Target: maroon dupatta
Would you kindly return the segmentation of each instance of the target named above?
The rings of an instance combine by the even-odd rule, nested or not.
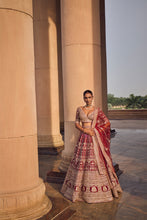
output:
[[[103,156],[105,164],[107,167],[108,169],[109,167],[116,179],[117,177],[115,173],[110,152],[110,122],[103,112],[98,108],[97,110],[96,108],[94,119],[92,126],[95,132],[95,136],[91,137],[93,138],[94,148],[95,153],[98,166],[99,173],[102,174],[103,174],[100,164],[100,160],[99,156],[100,154]]]

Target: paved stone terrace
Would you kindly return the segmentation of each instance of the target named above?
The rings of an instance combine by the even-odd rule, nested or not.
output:
[[[79,202],[73,203],[63,197],[60,193],[61,184],[46,183],[47,193],[52,202],[53,206],[52,210],[45,216],[39,219],[42,220],[48,220],[52,219],[57,220],[94,220],[147,220],[147,178],[146,174],[147,164],[147,120],[112,120],[111,122],[112,128],[115,128],[117,133],[115,137],[111,141],[111,150],[113,161],[119,164],[120,169],[123,170],[123,175],[122,173],[119,179],[123,192],[119,199],[115,199],[111,202],[107,203],[92,204],[88,204],[83,202]],[[47,172],[51,170],[57,170],[61,160],[61,155],[39,155],[40,176],[45,180]]]

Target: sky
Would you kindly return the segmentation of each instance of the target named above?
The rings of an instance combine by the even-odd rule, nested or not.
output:
[[[114,94],[116,98],[117,97],[128,97],[132,93],[136,95],[147,95],[147,0],[105,0],[106,26],[106,42],[107,64],[107,73],[108,93]]]

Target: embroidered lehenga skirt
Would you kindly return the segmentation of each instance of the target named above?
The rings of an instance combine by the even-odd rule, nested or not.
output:
[[[104,158],[99,146],[97,146],[98,151],[99,163],[102,173],[101,175],[99,171],[95,153],[93,140],[91,136],[84,133],[81,133],[77,144],[75,148],[74,154],[68,169],[65,180],[62,187],[61,191],[65,197],[74,202],[77,201],[84,201],[88,203],[95,203],[112,201],[114,197],[118,197],[118,192],[122,191],[117,178],[113,174],[111,170],[107,165]]]

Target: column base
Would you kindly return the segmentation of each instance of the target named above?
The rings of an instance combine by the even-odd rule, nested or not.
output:
[[[38,144],[40,148],[45,147],[57,147],[55,148],[60,147],[64,145],[63,139],[62,141],[62,137],[59,133],[59,135],[38,135]]]
[[[3,220],[17,219],[26,220],[35,220],[43,216],[49,212],[52,207],[51,201],[48,198],[45,194],[45,186],[42,180],[40,179],[38,185],[32,189],[21,192],[12,193],[6,194],[0,194],[0,219]]]
[[[64,124],[64,133],[65,147],[62,153],[62,160],[59,167],[59,170],[63,172],[67,172],[68,167],[74,154],[74,150],[76,145],[79,138],[80,133],[78,129],[75,128],[75,121],[65,121]]]
[[[69,165],[71,161],[72,157],[62,156],[62,160],[59,166],[59,170],[62,172],[67,172]]]

